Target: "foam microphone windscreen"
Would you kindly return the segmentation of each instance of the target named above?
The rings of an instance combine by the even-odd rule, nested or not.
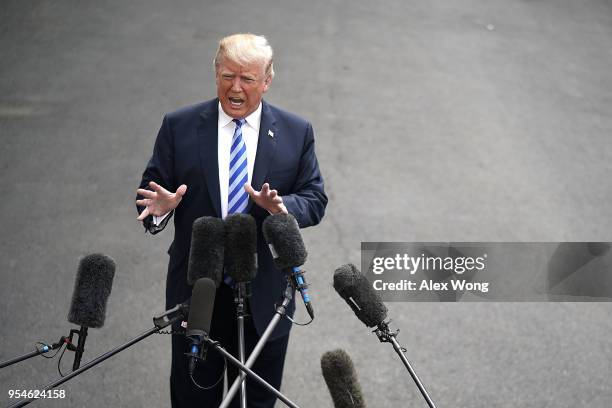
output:
[[[277,213],[268,217],[264,220],[262,228],[264,237],[269,246],[273,256],[275,265],[279,269],[283,269],[301,266],[306,262],[307,252],[299,230],[299,226],[294,217],[290,214]]]
[[[331,395],[333,402],[335,408],[365,408],[366,406],[353,364],[349,355],[344,350],[338,349],[333,351],[329,351],[323,354],[321,358],[321,365],[322,373]]]
[[[193,224],[192,233],[191,245],[188,264],[188,273],[187,280],[189,285],[193,285],[199,278],[210,278],[218,288],[222,280],[224,258],[225,236],[225,226],[223,220],[219,218],[206,216],[196,219]]]
[[[587,248],[590,254],[594,256],[602,256],[606,254],[610,249],[611,246],[609,242],[588,242],[587,244]]]
[[[385,320],[387,315],[387,309],[382,301],[365,276],[352,264],[346,264],[336,269],[333,279],[333,285],[338,294],[344,299],[361,321],[369,327],[377,326]]]
[[[200,278],[195,282],[192,294],[186,333],[187,337],[196,337],[210,334],[210,329],[216,292],[216,285],[210,278]]]
[[[77,272],[70,310],[68,316],[68,321],[74,324],[91,328],[99,328],[103,326],[105,318],[107,301],[111,291],[116,266],[113,259],[103,254],[91,254],[84,257],[80,260]]]
[[[256,259],[257,247],[257,229],[255,220],[251,215],[235,213],[225,218],[225,272],[236,282],[250,282],[255,278],[257,271]]]

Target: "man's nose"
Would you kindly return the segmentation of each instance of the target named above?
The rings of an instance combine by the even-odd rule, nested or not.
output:
[[[232,84],[232,88],[231,86],[232,91],[239,92],[241,91],[241,78],[237,77],[233,79]]]

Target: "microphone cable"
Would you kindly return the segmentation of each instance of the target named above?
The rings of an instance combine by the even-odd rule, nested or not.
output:
[[[224,361],[224,367],[219,378],[213,385],[209,386],[203,386],[198,383],[193,376],[193,373],[190,373],[190,377],[194,385],[198,388],[202,390],[209,390],[214,388],[224,379],[227,369],[227,359],[224,355],[223,357]]]
[[[38,342],[34,343],[39,347],[36,347],[37,351],[41,352],[40,351],[45,348],[51,349],[55,348],[57,350],[52,355],[48,355],[44,353],[41,354],[41,356],[47,359],[53,359],[59,355],[57,367],[59,373],[62,378],[66,375],[62,373],[60,365],[64,354],[69,345],[72,345],[68,337],[62,336],[58,342],[52,345],[49,345],[43,342]]]
[[[70,343],[73,347],[75,347],[67,338],[64,345],[61,348],[61,353],[58,360],[57,366],[58,372],[61,377],[63,377],[67,374],[64,374],[61,370],[61,362],[65,352],[68,348]]]
[[[305,323],[301,323],[296,321],[285,313],[283,316],[285,318],[289,321],[290,321],[292,325],[301,326],[306,326],[312,323],[314,319],[315,318],[310,318],[310,320]],[[275,303],[274,307],[276,311],[279,308],[278,303]]]
[[[227,360],[224,356],[224,368],[219,379],[211,386],[203,386],[198,383],[193,376],[193,373],[190,373],[191,380],[196,387],[202,390],[209,390],[215,388],[223,379],[227,370]],[[161,330],[157,331],[157,334],[168,335],[186,335],[186,330],[183,328],[179,330]]]
[[[204,390],[209,390],[217,386],[223,379],[227,370],[227,361],[226,357],[222,357],[224,358],[224,368],[219,379],[211,386],[203,386],[198,383],[193,376],[193,373],[190,373],[190,377],[194,385],[198,388]],[[186,335],[186,329],[181,329],[176,331],[172,330],[168,331],[162,330],[157,331],[158,334],[169,335]]]

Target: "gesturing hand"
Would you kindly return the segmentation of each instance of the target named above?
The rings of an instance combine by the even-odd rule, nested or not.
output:
[[[288,212],[284,204],[281,196],[279,196],[277,190],[270,190],[270,187],[268,183],[263,184],[261,191],[256,191],[247,183],[245,183],[244,188],[251,198],[257,205],[273,214],[281,212],[287,214]]]
[[[181,200],[187,189],[186,185],[180,185],[174,194],[156,183],[152,181],[149,184],[153,191],[145,189],[138,189],[137,194],[144,197],[144,199],[136,200],[137,205],[146,207],[140,214],[137,219],[141,221],[145,219],[148,215],[159,216],[164,215],[177,207]]]

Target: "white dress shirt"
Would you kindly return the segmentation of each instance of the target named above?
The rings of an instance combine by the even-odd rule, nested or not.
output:
[[[229,167],[231,146],[236,125],[231,117],[224,112],[219,102],[218,107],[218,155],[219,177],[221,212],[222,218],[227,217],[228,207]],[[242,137],[246,147],[247,155],[248,183],[251,183],[257,148],[261,118],[262,105],[261,102],[255,111],[245,118],[246,122],[242,127]],[[162,216],[153,216],[153,224],[158,225],[167,217],[169,213]]]
[[[222,218],[227,217],[228,207],[229,172],[230,154],[232,141],[236,125],[231,117],[225,113],[219,102],[218,129],[218,156],[221,211]],[[252,113],[246,117],[246,121],[242,128],[242,137],[246,147],[247,157],[248,183],[251,183],[258,142],[262,106],[260,101],[258,108]]]

